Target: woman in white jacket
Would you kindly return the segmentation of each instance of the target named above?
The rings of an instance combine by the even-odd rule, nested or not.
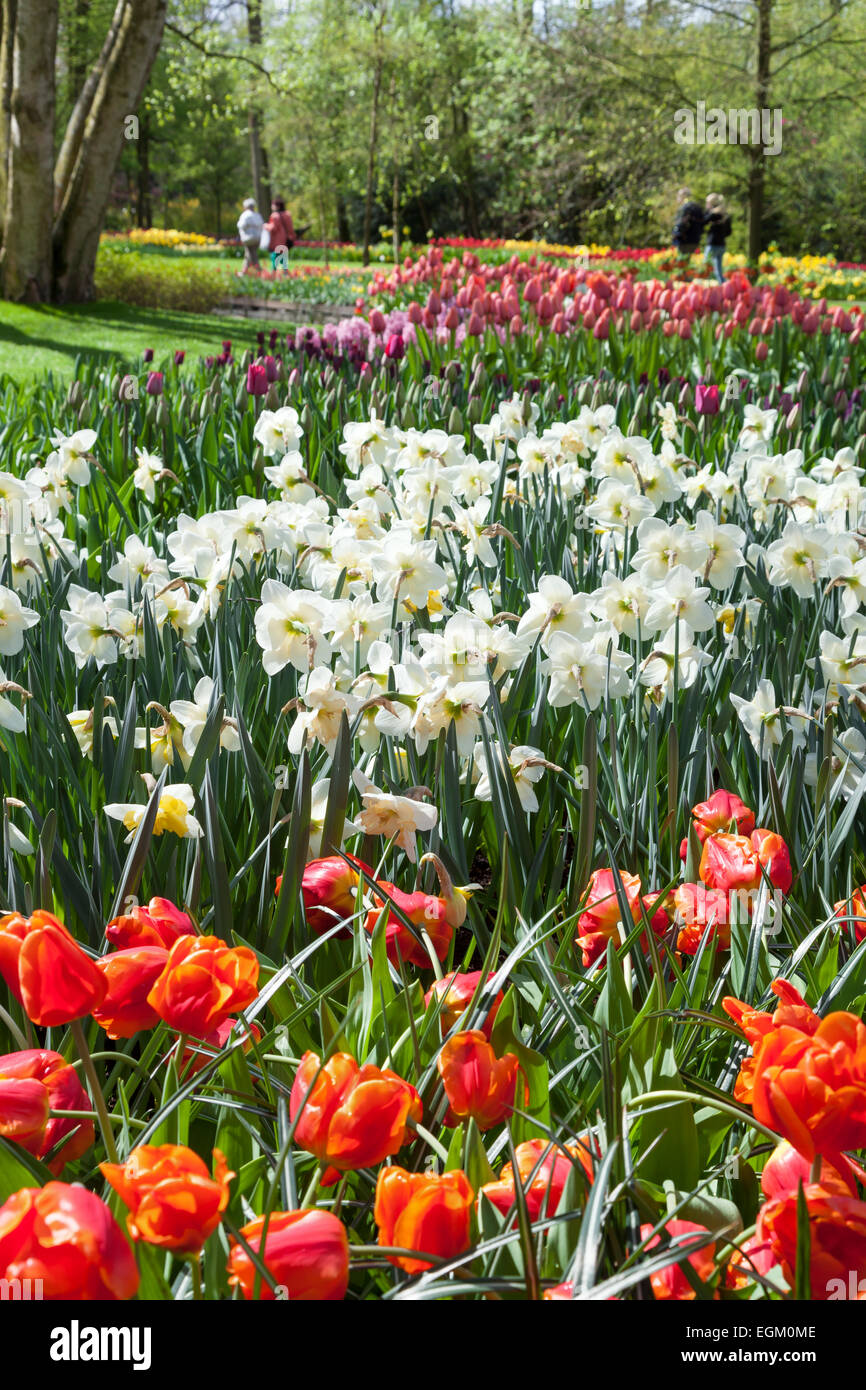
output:
[[[237,226],[240,239],[244,247],[244,272],[251,268],[259,268],[258,252],[261,234],[264,223],[262,217],[256,208],[255,199],[249,198],[243,202],[243,210],[238,220]]]

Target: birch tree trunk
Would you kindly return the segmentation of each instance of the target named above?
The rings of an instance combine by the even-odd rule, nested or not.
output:
[[[129,121],[136,111],[162,40],[168,0],[131,0],[123,8],[114,40],[97,82],[76,155],[61,195],[54,231],[54,297],[57,303],[92,299],[96,254],[113,175],[125,139],[136,128]]]

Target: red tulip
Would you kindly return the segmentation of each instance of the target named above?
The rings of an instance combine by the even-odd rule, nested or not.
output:
[[[93,1012],[93,1017],[112,1039],[133,1037],[137,1032],[155,1027],[160,1022],[160,1016],[147,1001],[148,994],[165,967],[169,952],[162,946],[141,946],[110,954],[95,962],[106,979],[108,990],[104,1000]]]
[[[65,1116],[49,1117],[49,1110],[92,1111],[90,1101],[78,1078],[76,1071],[59,1053],[41,1049],[32,1049],[0,1056],[0,1135],[22,1147],[37,1158],[46,1159],[52,1173],[58,1177],[65,1164],[81,1156],[94,1142],[94,1126],[91,1120]],[[66,1135],[66,1140],[49,1161],[46,1156],[56,1149]]]
[[[866,1203],[817,1183],[803,1187],[808,1214],[810,1245],[810,1263],[809,1274],[812,1299],[823,1301],[862,1297],[861,1282],[866,1274]],[[768,1243],[789,1284],[793,1286],[797,1260],[799,1191],[791,1191],[766,1203],[758,1212],[755,1240]]]
[[[516,1149],[518,1173],[531,1221],[538,1221],[543,1211],[552,1217],[557,1211],[569,1176],[576,1165],[581,1169],[585,1186],[591,1185],[594,1177],[593,1153],[598,1154],[598,1145],[587,1133],[574,1142],[560,1147],[540,1138],[520,1143]],[[498,1180],[484,1185],[481,1190],[503,1215],[508,1215],[515,1204],[515,1181],[513,1165],[509,1162],[503,1168]]]
[[[0,1280],[23,1279],[42,1280],[41,1297],[53,1301],[111,1301],[132,1299],[137,1290],[140,1279],[132,1251],[107,1205],[99,1197],[80,1186],[51,1181],[42,1188],[21,1188],[0,1207]]]
[[[301,1209],[289,1212],[273,1212],[268,1219],[262,1215],[240,1229],[240,1234],[255,1253],[260,1256],[274,1282],[289,1302],[310,1301],[340,1301],[345,1297],[349,1276],[349,1245],[345,1228],[340,1220],[330,1212],[314,1209]],[[278,1295],[260,1275],[244,1247],[232,1237],[228,1267],[228,1285],[240,1288],[246,1301],[253,1298],[258,1277],[260,1301],[273,1301]]]
[[[408,895],[391,883],[381,883],[391,901],[419,930],[427,933],[437,958],[441,961],[447,955],[454,929],[448,920],[450,913],[449,905],[443,897],[431,895],[420,891]],[[389,911],[385,929],[387,957],[396,967],[400,961],[414,964],[422,968],[430,967],[430,958],[424,944],[411,932],[395,914]],[[365,920],[365,928],[372,936],[385,905],[385,902],[369,911]]]
[[[66,1024],[89,1013],[100,1004],[106,994],[107,984],[95,963],[81,948],[60,921],[48,912],[37,910],[28,920],[17,913],[0,918],[0,972],[12,992],[21,1003],[32,1022],[40,1026],[51,1027]]]
[[[755,815],[736,794],[720,789],[712,794],[707,800],[694,806],[691,813],[695,830],[699,841],[703,844],[708,836],[720,831],[728,831],[733,823],[737,834],[743,836],[750,835],[755,826]],[[684,839],[681,845],[681,859],[686,860],[688,841]]]
[[[672,1249],[672,1263],[649,1277],[656,1300],[694,1300],[697,1295],[682,1270],[683,1256],[678,1260],[673,1252],[675,1245]],[[706,1284],[715,1274],[715,1240],[711,1239],[701,1248],[686,1257],[699,1280]],[[707,1228],[686,1220],[672,1219],[666,1222],[664,1230],[676,1242],[678,1238],[686,1238],[701,1234],[710,1234]],[[661,1246],[661,1233],[652,1236],[645,1248],[648,1253]],[[644,1241],[653,1229],[653,1224],[643,1224],[641,1228],[641,1237]],[[717,1300],[720,1296],[717,1288],[712,1297]]]
[[[578,920],[578,935],[576,940],[583,953],[583,964],[585,968],[591,965],[605,952],[608,939],[619,945],[621,914],[614,875],[612,869],[597,869],[591,874],[588,899]],[[641,881],[640,877],[622,872],[620,876],[631,917],[630,922],[625,923],[626,932],[630,931],[640,916]]]
[[[528,1088],[523,1080],[518,1058],[514,1054],[506,1053],[497,1058],[493,1048],[480,1029],[456,1033],[445,1042],[437,1060],[437,1066],[449,1103],[449,1111],[445,1118],[445,1125],[452,1127],[471,1117],[482,1131],[494,1126],[511,1114],[516,1103],[522,1108],[528,1099]]]
[[[866,884],[854,891],[849,899],[837,901],[834,905],[835,917],[842,922],[850,919],[855,938],[858,943],[866,937]]]
[[[351,865],[338,855],[311,861],[304,869],[301,888],[306,918],[309,926],[319,936],[344,919],[351,918],[358,905],[358,888],[363,892],[363,880],[352,864],[357,865],[373,877],[374,870],[361,860],[353,859]]]
[[[482,971],[465,973],[451,972],[433,983],[425,995],[425,1008],[429,1008],[433,1000],[440,1004],[440,1019],[443,1035],[456,1026],[469,1006],[481,980]],[[504,996],[500,989],[480,1028],[489,1041],[497,1012]],[[495,978],[492,971],[488,976],[488,981]]]

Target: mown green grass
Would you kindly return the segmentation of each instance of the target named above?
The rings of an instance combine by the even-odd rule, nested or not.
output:
[[[141,309],[110,300],[64,307],[20,305],[0,302],[0,373],[7,373],[17,381],[31,380],[46,370],[63,379],[71,379],[77,354],[84,354],[105,364],[115,361],[139,365],[144,349],[153,349],[155,366],[178,349],[184,349],[190,362],[204,355],[220,353],[222,341],[230,338],[237,352],[256,345],[256,331],[274,328],[285,334],[287,322],[249,320],[233,316]]]

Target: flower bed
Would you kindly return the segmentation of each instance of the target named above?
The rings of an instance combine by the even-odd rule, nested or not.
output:
[[[514,279],[532,331],[500,333],[478,287],[443,334],[399,309],[383,330],[362,320],[223,349],[205,362],[82,363],[72,386],[0,384],[4,436],[1,738],[5,915],[0,918],[0,1279],[50,1267],[52,1298],[338,1300],[833,1299],[866,1274],[864,1155],[866,723],[862,343],[857,324],[826,313],[812,334],[779,289],[735,288],[736,303],[693,285],[642,306],[615,302],[632,282],[590,272],[573,332],[545,330],[541,302],[577,271],[531,266]],[[753,334],[736,306],[759,304],[772,325]],[[485,320],[480,333],[457,332],[473,311]]]

